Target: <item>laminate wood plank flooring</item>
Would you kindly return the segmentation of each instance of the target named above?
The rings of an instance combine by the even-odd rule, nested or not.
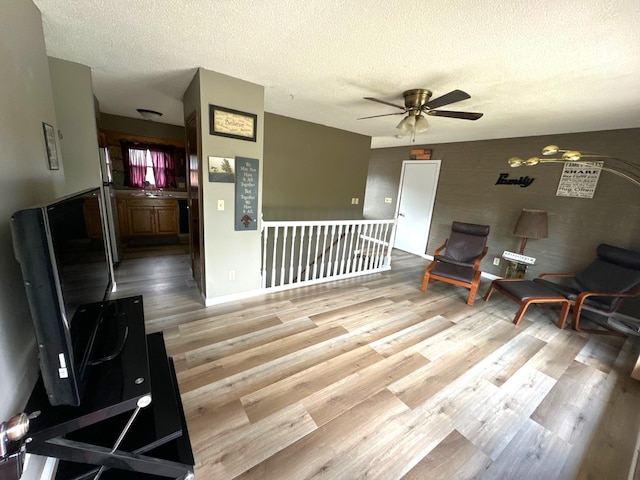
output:
[[[419,290],[427,260],[394,250],[391,271],[264,295],[206,308],[192,278],[187,245],[164,247],[126,249],[117,272],[118,297],[142,294],[147,332],[163,331],[168,352],[173,357],[196,462],[197,480],[258,479],[262,480],[335,479],[620,479],[635,478],[640,426],[640,381],[630,378],[640,351],[638,340],[584,334],[556,328],[557,309],[531,307],[518,327],[511,323],[518,305],[497,294],[488,303],[479,298],[471,308],[466,303],[467,290],[435,281],[425,294]],[[490,281],[482,280],[480,293],[485,293]]]

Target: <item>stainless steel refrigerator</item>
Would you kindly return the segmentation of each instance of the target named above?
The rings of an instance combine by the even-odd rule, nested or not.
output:
[[[110,256],[111,262],[114,266],[120,262],[121,258],[121,251],[120,238],[118,226],[117,209],[114,187],[108,148],[100,148],[101,179],[102,181],[102,203],[104,206],[105,231],[107,242],[107,249]],[[115,277],[113,280],[115,286]]]

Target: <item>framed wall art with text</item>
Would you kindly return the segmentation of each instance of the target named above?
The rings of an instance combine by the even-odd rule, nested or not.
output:
[[[210,134],[222,136],[237,139],[251,141],[255,142],[257,137],[257,115],[223,107],[213,105],[209,105],[210,121]]]

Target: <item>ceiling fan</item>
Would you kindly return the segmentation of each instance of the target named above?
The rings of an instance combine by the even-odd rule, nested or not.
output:
[[[358,118],[358,120],[394,115],[406,115],[396,127],[405,132],[412,134],[412,139],[415,139],[415,134],[426,130],[429,126],[425,115],[432,116],[438,116],[470,120],[476,120],[482,117],[482,113],[467,112],[443,110],[436,110],[440,107],[471,98],[470,95],[460,90],[454,90],[446,94],[431,100],[432,92],[427,89],[413,89],[403,92],[404,101],[405,107],[382,100],[371,97],[364,97],[364,99],[395,107],[403,111],[392,113]]]

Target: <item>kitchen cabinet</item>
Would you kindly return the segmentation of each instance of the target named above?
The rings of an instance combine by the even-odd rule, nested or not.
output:
[[[97,197],[92,197],[86,199],[83,205],[84,219],[85,219],[86,229],[89,238],[102,238],[103,233],[101,220],[101,216]]]
[[[127,227],[129,236],[144,235],[177,235],[179,232],[179,212],[177,199],[142,198],[140,199],[126,199],[126,216],[128,223]]]
[[[121,198],[117,197],[116,200],[117,216],[118,220],[119,234],[121,238],[126,238],[130,236],[129,229],[128,215],[127,208],[127,202],[125,198]]]

